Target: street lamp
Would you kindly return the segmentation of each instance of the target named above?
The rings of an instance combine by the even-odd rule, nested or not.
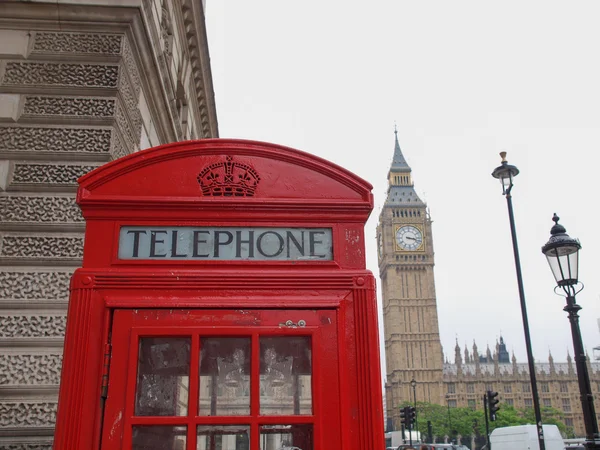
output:
[[[413,390],[413,398],[415,413],[415,429],[418,433],[418,420],[417,409],[416,390],[417,383],[416,381],[413,376],[413,378],[410,383]]]
[[[448,434],[451,441],[451,425],[450,406],[450,395],[448,394],[447,393],[445,397],[447,401],[448,423]]]
[[[557,290],[562,289],[566,298],[566,306],[562,309],[568,313],[571,327],[579,388],[586,433],[585,449],[600,449],[600,438],[587,365],[587,358],[585,354],[579,324],[578,311],[582,308],[576,302],[575,296],[583,289],[583,284],[578,281],[578,255],[581,248],[579,241],[568,236],[564,227],[558,223],[559,218],[555,213],[552,219],[555,223],[550,232],[551,236],[548,242],[541,249],[547,259],[557,284],[555,291],[558,295],[562,295]]]
[[[507,202],[515,263],[522,316],[525,338],[529,370],[535,417],[536,421],[539,446],[539,450],[545,450],[544,438],[541,413],[538,394],[534,361],[531,344],[523,284],[514,217],[512,202],[511,192],[513,185],[513,178],[520,173],[517,167],[508,164],[506,160],[506,152],[499,152],[502,159],[501,165],[492,171],[492,176],[500,180]]]

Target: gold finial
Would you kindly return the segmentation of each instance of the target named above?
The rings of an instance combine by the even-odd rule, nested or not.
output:
[[[498,154],[501,156],[502,160],[501,162],[503,163],[507,162],[506,159],[507,152],[505,151],[503,151]]]

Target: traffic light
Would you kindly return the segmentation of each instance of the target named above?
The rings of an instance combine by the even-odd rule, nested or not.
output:
[[[416,409],[413,407],[409,406],[408,408],[407,406],[408,412],[408,414],[409,424],[412,429],[412,425],[416,422]]]
[[[496,419],[496,415],[497,411],[501,408],[498,405],[499,401],[497,397],[498,397],[498,392],[496,392],[489,390],[488,389],[487,394],[489,413],[489,417],[490,421],[495,421]]]
[[[406,426],[408,425],[408,420],[407,407],[404,407],[400,409],[400,411],[401,423]]]
[[[415,407],[406,406],[402,408],[401,407],[400,412],[401,422],[406,428],[411,429],[412,426],[415,421],[416,414]]]

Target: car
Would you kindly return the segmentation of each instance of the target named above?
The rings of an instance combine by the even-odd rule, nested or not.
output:
[[[467,446],[455,444],[445,444],[441,443],[435,444],[419,443],[415,443],[411,446],[410,444],[403,444],[397,447],[387,447],[386,450],[406,450],[410,449],[421,450],[469,450]]]

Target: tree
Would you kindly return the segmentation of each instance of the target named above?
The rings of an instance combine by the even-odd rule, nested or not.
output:
[[[475,428],[481,429],[481,426],[484,422],[483,410],[473,410],[469,408],[452,408],[448,409],[446,406],[422,402],[417,403],[418,430],[424,438],[428,434],[427,423],[429,420],[432,425],[432,433],[439,438],[441,438],[446,435],[453,437],[459,434],[463,436],[470,436],[476,432]]]
[[[466,437],[473,435],[485,435],[485,418],[483,408],[476,410],[469,408],[448,408],[444,405],[440,405],[424,402],[417,402],[418,430],[424,438],[428,435],[427,422],[431,421],[433,433],[439,439],[446,435],[454,438],[458,435]],[[518,409],[501,402],[501,406],[497,414],[497,421],[489,423],[491,432],[495,428],[518,425],[535,424],[534,411],[530,408]],[[562,434],[569,436],[569,431],[564,423],[564,414],[557,409],[545,407],[541,409],[543,424],[556,424]],[[414,405],[406,402],[399,407]],[[469,444],[470,440],[465,439],[463,442]]]
[[[562,434],[569,438],[574,438],[574,432],[572,428],[566,426],[564,422],[564,413],[561,411],[551,407],[541,407],[541,411],[542,420],[544,424],[553,424],[557,426]],[[535,416],[533,408],[528,408],[523,411],[524,416],[529,423],[535,423]]]

